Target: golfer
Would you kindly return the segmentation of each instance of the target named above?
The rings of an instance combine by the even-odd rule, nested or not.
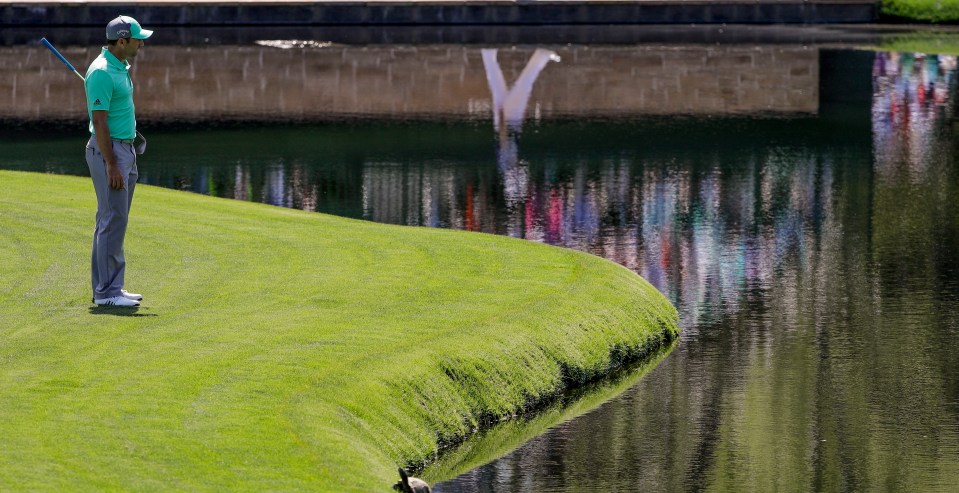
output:
[[[153,32],[142,28],[136,20],[127,16],[119,16],[106,25],[107,44],[86,71],[85,86],[91,136],[86,146],[86,159],[97,196],[97,209],[92,251],[92,276],[93,300],[96,305],[125,306],[138,306],[143,296],[124,290],[125,257],[123,245],[135,186],[138,176],[134,143],[137,136],[133,95],[133,83],[129,73],[130,63]]]

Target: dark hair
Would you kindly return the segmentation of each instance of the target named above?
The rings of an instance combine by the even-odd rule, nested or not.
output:
[[[107,40],[107,44],[111,46],[115,46],[119,40],[120,39],[125,39],[129,40],[133,38],[120,38],[116,40]]]

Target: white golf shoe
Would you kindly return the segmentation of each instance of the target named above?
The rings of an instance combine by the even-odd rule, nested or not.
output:
[[[141,294],[131,293],[125,290],[121,290],[121,295],[126,298],[131,300],[138,301],[142,301],[143,297]]]
[[[130,307],[135,307],[140,305],[139,301],[133,300],[122,296],[110,297],[112,298],[95,299],[94,303],[99,306],[107,306]]]

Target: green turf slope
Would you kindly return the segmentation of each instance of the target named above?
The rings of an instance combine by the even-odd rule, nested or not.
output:
[[[959,20],[959,0],[881,0],[881,11],[883,15],[916,21],[923,21],[937,23],[954,23]]]
[[[89,179],[0,171],[0,490],[383,491],[394,481],[396,464],[423,463],[443,444],[458,441],[483,423],[495,421],[549,398],[564,387],[603,375],[620,360],[658,346],[677,332],[675,309],[655,289],[624,267],[578,252],[503,237],[434,229],[390,226],[138,185],[126,247],[128,288],[147,297],[140,310],[96,309],[90,304],[89,251],[96,203]]]

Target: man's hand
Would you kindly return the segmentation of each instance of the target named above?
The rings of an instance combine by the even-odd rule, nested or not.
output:
[[[108,184],[111,189],[118,190],[125,190],[125,181],[118,165],[116,156],[113,151],[110,130],[107,121],[107,111],[100,110],[92,111],[92,121],[94,128],[98,147],[106,165],[106,174]]]
[[[116,163],[107,163],[106,169],[109,186],[115,190],[125,190],[125,182],[119,167]]]

